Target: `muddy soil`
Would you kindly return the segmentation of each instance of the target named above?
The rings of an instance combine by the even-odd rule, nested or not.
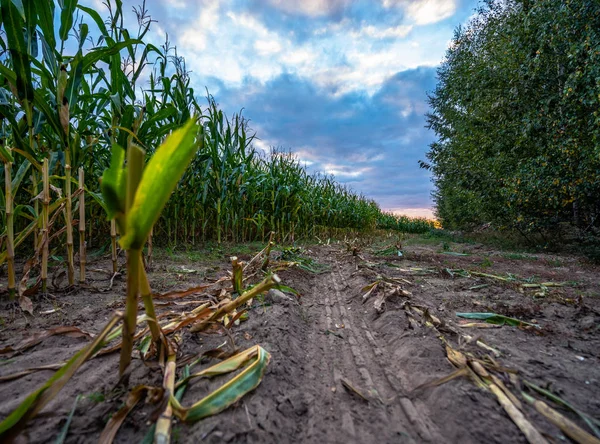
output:
[[[233,406],[220,414],[193,424],[174,423],[173,442],[298,443],[485,443],[528,442],[491,393],[464,376],[438,386],[414,390],[423,384],[445,377],[455,370],[447,358],[443,340],[467,355],[483,359],[490,355],[498,365],[516,371],[520,381],[527,380],[553,392],[593,417],[600,418],[600,290],[599,269],[575,257],[500,253],[478,245],[447,246],[411,244],[403,249],[403,255],[377,256],[369,246],[354,252],[340,245],[307,246],[303,253],[324,266],[319,274],[292,267],[278,273],[285,284],[299,291],[300,297],[267,296],[250,310],[249,320],[231,328],[231,336],[240,350],[259,343],[273,356],[260,386]],[[93,359],[81,368],[71,381],[18,438],[19,442],[54,442],[80,394],[66,441],[70,443],[96,442],[108,418],[121,407],[125,394],[117,385],[118,353]],[[102,258],[89,266],[88,287],[69,292],[56,291],[54,295],[34,302],[34,316],[0,310],[0,350],[38,332],[58,326],[74,326],[91,333],[97,333],[115,310],[123,308],[124,277],[111,278],[109,261]],[[188,257],[157,259],[149,278],[155,292],[204,284],[227,274],[227,256],[209,261]],[[65,361],[88,342],[90,338],[54,335],[22,353],[10,357],[0,355],[0,377],[32,367]],[[4,418],[51,375],[51,371],[40,371],[15,380],[0,383],[0,419]],[[493,312],[534,323],[541,327],[462,328],[456,312]],[[155,406],[141,403],[125,421],[114,442],[140,442],[149,430]],[[180,335],[181,356],[196,356],[229,340],[223,333],[193,334],[186,330]],[[161,369],[136,357],[129,385],[143,384],[161,386]],[[569,442],[560,430],[524,402],[523,413],[550,442]],[[375,292],[363,302],[363,287],[384,278],[400,290],[383,296]],[[202,398],[215,383],[194,382],[184,397],[184,406]],[[584,428],[581,418],[547,400],[549,404]],[[512,392],[520,397],[521,387],[515,387],[505,373],[498,373]],[[409,315],[411,305],[432,316],[421,319]],[[559,282],[564,286],[523,287],[523,284]],[[433,327],[426,319],[440,320]],[[156,307],[160,312],[174,307]]]

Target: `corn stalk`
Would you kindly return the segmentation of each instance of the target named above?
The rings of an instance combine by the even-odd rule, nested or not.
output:
[[[85,228],[85,205],[84,182],[84,170],[81,166],[78,171],[79,187],[79,240],[80,244],[79,248],[80,262],[80,271],[79,280],[80,284],[84,284],[86,279],[86,251]]]
[[[12,184],[11,168],[12,164],[7,158],[4,164],[5,174],[5,205],[7,234],[7,255],[8,287],[9,299],[14,300],[15,296],[16,284],[14,260],[14,232]]]
[[[42,252],[41,273],[42,291],[45,295],[47,291],[47,286],[49,246],[49,229],[48,225],[49,221],[49,206],[50,202],[49,183],[48,159],[44,157],[42,169],[42,184],[43,188],[42,195],[42,210],[41,233]]]

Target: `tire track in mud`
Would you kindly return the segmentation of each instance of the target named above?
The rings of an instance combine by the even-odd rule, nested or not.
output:
[[[388,404],[388,411],[393,423],[395,418],[402,418],[407,419],[411,427],[405,430],[413,430],[412,436],[420,442],[442,442],[441,435],[431,420],[425,405],[416,404],[406,396],[407,388],[403,385],[404,377],[402,372],[394,373],[386,358],[386,353],[382,350],[366,322],[364,314],[359,310],[349,310],[352,314],[346,313],[346,318],[355,338],[360,340],[351,341],[352,352],[355,356],[357,365],[364,361],[363,355],[371,363],[370,372],[366,367],[360,370],[364,382],[376,390],[376,394],[383,403]],[[336,287],[336,293],[340,295],[340,282],[346,282],[354,270],[346,270],[348,275],[344,276],[340,261],[335,261],[336,275],[333,280]],[[345,301],[340,298],[339,303],[343,311]],[[397,343],[397,347],[402,347],[402,343]],[[361,307],[360,303],[354,305]]]
[[[432,423],[424,416],[425,412],[404,395],[404,391],[398,379],[402,375],[394,375],[387,364],[385,355],[367,325],[359,304],[351,303],[344,292],[347,287],[345,283],[353,270],[349,270],[350,264],[343,268],[335,256],[326,259],[331,267],[331,272],[315,276],[310,297],[313,304],[310,310],[313,326],[307,336],[308,363],[305,375],[307,386],[312,386],[310,392],[314,393],[313,405],[309,410],[308,423],[301,440],[309,443],[314,436],[327,436],[326,442],[336,443],[439,442],[439,434]],[[371,398],[368,403],[346,390],[341,383],[343,377]],[[327,330],[341,334],[343,338],[330,334],[324,334]],[[344,328],[337,329],[335,324],[343,324]]]

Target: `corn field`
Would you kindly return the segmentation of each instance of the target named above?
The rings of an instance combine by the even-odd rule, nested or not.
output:
[[[0,265],[7,264],[9,294],[15,295],[15,256],[28,261],[26,274],[38,266],[43,290],[46,284],[48,257],[65,261],[70,286],[76,281],[75,258],[79,257],[79,281],[85,281],[85,248],[112,248],[113,260],[116,256],[118,231],[115,223],[106,219],[106,202],[100,191],[100,177],[109,164],[113,147],[129,148],[133,142],[144,149],[148,159],[166,136],[195,115],[203,130],[204,141],[170,199],[149,240],[165,245],[192,245],[204,242],[265,240],[273,230],[281,241],[340,234],[347,230],[365,231],[377,228],[416,231],[428,230],[428,222],[406,220],[382,213],[375,202],[334,181],[333,177],[309,173],[291,153],[274,150],[267,154],[253,146],[255,136],[241,112],[228,118],[211,95],[198,100],[183,59],[167,39],[161,46],[143,42],[152,24],[144,3],[134,9],[139,25],[134,31],[124,28],[123,1],[105,2],[109,12],[107,17],[74,1],[35,0],[18,3],[2,0],[0,51],[0,153],[4,188],[0,192],[0,205],[2,221]]]

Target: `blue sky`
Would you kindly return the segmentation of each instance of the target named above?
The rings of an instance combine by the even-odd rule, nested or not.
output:
[[[146,0],[146,6],[155,23],[148,38],[156,44],[163,43],[166,33],[192,72],[192,83],[198,94],[203,95],[205,86],[229,115],[242,108],[258,138],[256,145],[259,149],[281,148],[295,152],[311,171],[319,171],[335,175],[337,180],[376,200],[382,208],[406,214],[431,216],[432,203],[430,175],[417,167],[435,136],[425,127],[426,93],[435,89],[436,67],[442,60],[456,26],[467,21],[478,4],[472,0],[245,0]],[[105,10],[101,0],[89,0],[99,12]],[[135,29],[133,20],[128,27]]]

